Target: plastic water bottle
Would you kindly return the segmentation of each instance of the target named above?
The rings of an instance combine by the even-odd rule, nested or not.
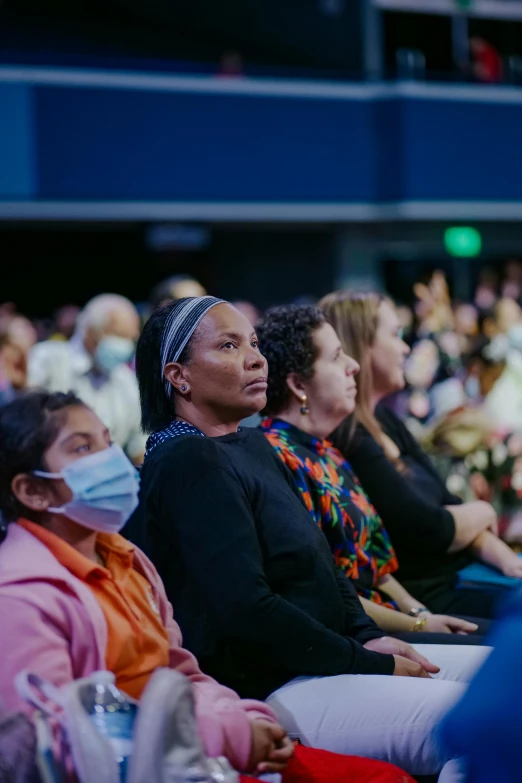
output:
[[[94,725],[97,729],[112,745],[119,768],[121,783],[125,783],[129,758],[132,754],[133,746],[133,729],[136,716],[137,708],[115,685],[115,677],[112,672],[101,671],[93,673],[91,677],[92,685],[86,687],[82,694],[82,702]]]

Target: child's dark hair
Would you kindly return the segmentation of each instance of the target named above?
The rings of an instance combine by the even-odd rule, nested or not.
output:
[[[13,401],[0,409],[0,513],[5,521],[12,521],[23,515],[28,513],[12,493],[11,482],[16,475],[37,470],[45,470],[44,455],[47,450],[54,442],[64,421],[64,412],[66,408],[85,404],[73,393],[53,393],[42,391],[32,391]]]
[[[139,386],[141,409],[141,420],[142,428],[145,433],[151,433],[164,428],[170,424],[175,416],[175,392],[172,387],[170,396],[166,393],[162,367],[161,346],[166,321],[173,311],[184,306],[187,297],[174,301],[156,310],[145,325],[138,341],[136,353],[136,372]],[[189,364],[193,337],[189,341],[178,360],[179,364]]]

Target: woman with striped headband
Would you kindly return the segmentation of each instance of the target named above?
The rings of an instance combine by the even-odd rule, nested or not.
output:
[[[146,324],[137,348],[137,369],[141,398],[143,427],[150,435],[141,478],[140,504],[126,532],[149,552],[163,579],[184,636],[184,644],[198,657],[203,669],[247,698],[265,698],[289,733],[308,745],[390,761],[417,775],[441,774],[443,783],[459,780],[453,762],[437,744],[437,723],[461,692],[463,684],[487,652],[487,648],[413,647],[383,634],[364,612],[350,581],[335,568],[327,541],[305,508],[286,469],[260,431],[239,428],[240,420],[266,406],[267,368],[251,323],[229,303],[210,297],[179,300],[157,311]]]

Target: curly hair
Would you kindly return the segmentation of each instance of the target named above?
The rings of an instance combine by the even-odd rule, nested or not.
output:
[[[305,380],[309,380],[313,375],[318,352],[313,340],[314,333],[326,320],[325,316],[317,307],[310,305],[288,305],[270,309],[256,327],[261,352],[267,360],[269,372],[268,377],[267,404],[263,412],[268,415],[276,415],[286,408],[291,397],[291,393],[287,383],[288,374],[295,373]]]

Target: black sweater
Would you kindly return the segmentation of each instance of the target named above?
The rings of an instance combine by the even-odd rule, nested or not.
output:
[[[217,439],[185,434],[169,440],[153,449],[142,468],[140,504],[124,532],[151,556],[163,580],[184,637],[184,645],[197,656],[203,670],[237,690],[242,696],[264,698],[274,689],[298,675],[335,675],[345,673],[392,674],[394,666],[393,657],[366,650],[362,645],[368,640],[385,635],[364,612],[352,585],[334,566],[329,546],[299,498],[289,473],[261,433],[249,428]]]
[[[452,515],[444,506],[461,504],[461,500],[448,491],[443,480],[419,445],[401,420],[386,407],[379,405],[376,410],[376,416],[383,429],[399,448],[403,470],[398,470],[386,456],[382,448],[365,428],[359,426],[350,448],[345,453],[369,498],[381,517],[394,545],[400,566],[396,576],[418,599],[425,600],[436,592],[450,588],[454,585],[457,572],[470,561],[469,553],[447,554],[455,534],[455,523]]]

